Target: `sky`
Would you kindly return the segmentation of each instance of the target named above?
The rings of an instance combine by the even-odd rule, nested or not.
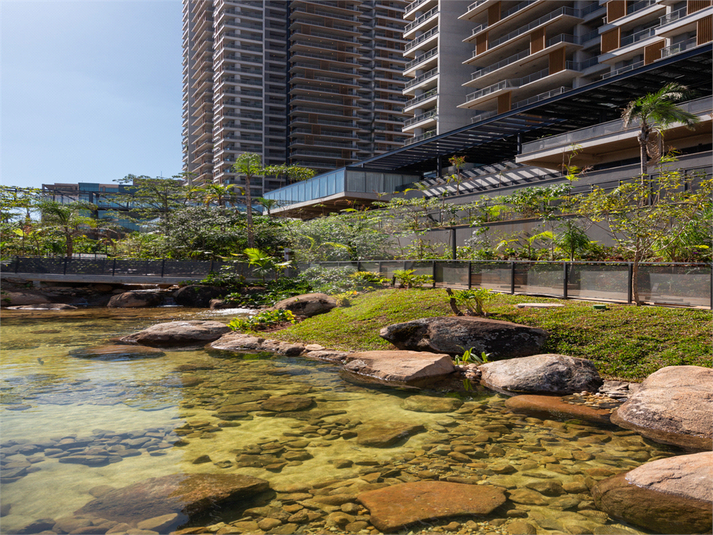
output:
[[[182,97],[181,0],[176,0],[0,0],[0,184],[12,186],[39,187],[44,183],[112,183],[128,174],[169,177],[181,172],[181,101]]]

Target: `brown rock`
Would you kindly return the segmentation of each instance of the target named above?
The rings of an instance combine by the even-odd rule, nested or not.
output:
[[[420,388],[438,383],[442,381],[455,371],[452,360],[449,355],[414,351],[368,351],[352,353],[347,356],[345,365],[342,372],[347,378],[358,382],[374,384],[382,384]]]
[[[136,343],[156,347],[168,347],[203,344],[216,340],[226,333],[230,332],[230,328],[221,322],[192,320],[194,321],[180,321],[157,324],[137,333],[121,338],[120,341],[124,343]]]
[[[483,364],[479,367],[482,373],[481,382],[485,386],[498,392],[510,395],[514,393],[545,394],[565,395],[583,391],[597,391],[602,381],[593,363],[586,359],[577,358],[555,354],[543,354]]]
[[[522,413],[544,419],[560,418],[561,419],[576,419],[588,421],[600,424],[609,424],[610,418],[610,414],[609,410],[603,409],[598,409],[584,405],[573,404],[565,402],[561,397],[556,396],[534,395],[517,395],[506,400],[505,405],[507,408],[516,413]]]
[[[455,398],[427,396],[419,395],[414,395],[407,398],[401,403],[401,407],[406,410],[418,412],[433,413],[446,413],[455,411],[463,405],[463,401]]]
[[[186,522],[190,517],[208,512],[213,508],[227,502],[241,502],[246,501],[269,489],[268,482],[252,476],[220,474],[199,474],[185,475],[176,474],[162,477],[149,479],[108,493],[98,499],[91,501],[74,513],[79,516],[97,517],[120,522],[132,523],[164,515],[177,514],[174,528]]]
[[[470,485],[437,481],[405,483],[363,493],[358,496],[358,500],[370,510],[370,522],[381,531],[393,531],[415,522],[432,519],[438,519],[463,515],[486,515],[507,501],[501,489],[487,485]]]
[[[156,307],[162,303],[164,294],[158,291],[153,291],[133,290],[112,296],[107,306],[110,308],[129,308]]]
[[[713,447],[713,369],[695,366],[673,366],[663,368],[648,377],[641,385],[640,389],[629,397],[627,401],[612,414],[612,422],[622,427],[634,430],[646,437],[657,442],[675,445],[691,451],[710,451]]]
[[[223,289],[218,287],[203,285],[188,285],[177,290],[173,295],[176,304],[186,307],[201,308],[208,308],[212,299],[219,298],[227,292]]]
[[[547,332],[540,329],[502,321],[471,317],[432,317],[391,325],[381,329],[380,335],[400,349],[405,350],[428,351],[436,353],[462,354],[465,349],[473,348],[476,354],[487,353],[494,359],[521,357],[538,353],[547,338]]]
[[[261,409],[266,411],[279,412],[288,412],[305,410],[313,406],[314,402],[311,397],[295,396],[288,395],[286,396],[278,396],[272,397],[261,403]]]
[[[333,308],[337,307],[337,303],[335,299],[323,293],[311,293],[293,297],[280,301],[272,307],[276,310],[288,310],[297,316],[305,317],[309,317],[328,312]]]
[[[597,483],[592,490],[596,506],[611,516],[655,532],[676,534],[709,533],[713,522],[713,451],[695,454],[673,457],[647,463],[629,472],[615,476]]]
[[[364,424],[358,431],[357,440],[359,445],[372,447],[388,447],[393,445],[405,438],[425,431],[425,427],[418,424],[408,424],[396,422],[383,422],[373,425]]]

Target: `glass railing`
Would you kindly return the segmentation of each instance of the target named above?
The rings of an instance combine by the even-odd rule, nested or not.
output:
[[[483,76],[492,72],[515,62],[529,55],[530,51],[528,48],[501,61],[497,63],[484,68],[478,70],[472,73],[471,78],[471,82]]]
[[[654,27],[639,31],[629,35],[621,38],[620,47],[627,46],[648,38],[655,36],[655,31],[659,26]]]
[[[427,32],[416,38],[405,45],[405,50],[407,51],[414,48],[421,43],[425,41],[431,37],[437,34],[439,30],[438,25]]]
[[[404,89],[405,90],[409,89],[428,79],[438,75],[438,68],[435,68],[417,77],[405,84]]]
[[[438,94],[438,90],[439,89],[435,88],[406,102],[404,108],[406,109],[415,105],[419,103],[427,100],[437,96]]]
[[[405,64],[404,70],[408,70],[416,65],[433,57],[438,54],[438,47],[432,49],[411,61]]]
[[[405,35],[407,33],[429,19],[440,12],[438,6],[437,6],[432,9],[419,17],[414,21],[406,25],[403,30]]]
[[[678,43],[662,49],[661,54],[661,58],[669,57],[680,53],[698,46],[696,37],[694,37],[686,41]]]
[[[438,116],[437,110],[433,110],[426,113],[421,114],[410,119],[405,121],[403,124],[404,127],[406,127],[425,121]]]
[[[603,74],[601,79],[607,79],[617,75],[625,73],[636,69],[644,65],[644,61],[642,60],[626,66],[620,67],[622,68],[615,69],[608,73]],[[663,56],[663,48],[662,50],[662,58]]]
[[[686,16],[688,11],[687,7],[682,7],[684,8],[679,9],[660,17],[660,25],[668,24],[676,21]]]

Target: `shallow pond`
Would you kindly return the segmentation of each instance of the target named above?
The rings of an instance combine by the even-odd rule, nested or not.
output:
[[[404,409],[404,399],[418,394],[405,390],[368,388],[344,382],[334,365],[297,358],[209,353],[203,350],[169,351],[156,357],[109,360],[77,358],[83,348],[110,343],[111,339],[166,320],[230,318],[223,313],[172,308],[147,310],[103,309],[60,312],[3,311],[0,394],[2,533],[13,533],[39,519],[64,520],[110,487],[119,488],[151,478],[173,474],[238,473],[266,479],[277,492],[247,507],[225,507],[194,522],[219,533],[262,532],[255,523],[275,533],[375,532],[366,509],[352,499],[343,504],[318,506],[309,496],[334,494],[350,496],[388,484],[432,479],[504,487],[510,500],[487,517],[459,517],[410,527],[410,531],[509,533],[514,522],[529,522],[540,533],[639,533],[636,529],[618,523],[594,508],[588,489],[594,481],[677,452],[648,442],[626,430],[527,417],[508,412],[500,395],[482,395],[465,399],[461,406],[443,414]],[[384,422],[393,427],[401,424],[424,427],[389,447],[371,447],[358,443],[356,434]],[[306,407],[279,407],[266,410],[262,401],[287,395],[310,404]],[[333,512],[342,511],[345,516],[335,524]]]

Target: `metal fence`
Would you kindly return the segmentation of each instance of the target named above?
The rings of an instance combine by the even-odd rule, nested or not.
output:
[[[297,272],[316,265],[328,268],[350,266],[359,271],[375,272],[391,280],[396,270],[413,270],[418,275],[429,275],[433,277],[433,287],[473,288],[482,287],[505,293],[632,303],[632,264],[625,262],[545,262],[511,261],[386,260],[380,261],[371,260],[355,262],[324,262],[298,266]],[[204,279],[211,272],[219,273],[223,268],[251,280],[260,279],[247,263],[209,261],[141,260],[58,258],[16,258],[2,261],[2,273],[77,275],[134,276],[175,278],[184,276],[186,280]],[[649,303],[695,307],[713,307],[713,272],[711,264],[678,263],[643,263],[639,265],[638,288],[640,299]],[[271,274],[266,277],[271,280],[276,274]]]
[[[563,298],[575,298],[629,303],[633,302],[632,287],[633,265],[627,262],[540,262],[518,261],[400,261],[388,260],[384,261],[343,262],[325,262],[318,264],[324,267],[351,266],[358,270],[376,272],[387,278],[392,278],[395,270],[414,270],[416,275],[426,274],[433,276],[433,287],[474,288],[485,288],[504,293]],[[713,308],[713,272],[711,264],[674,263],[640,263],[637,283],[640,300],[655,304]]]

